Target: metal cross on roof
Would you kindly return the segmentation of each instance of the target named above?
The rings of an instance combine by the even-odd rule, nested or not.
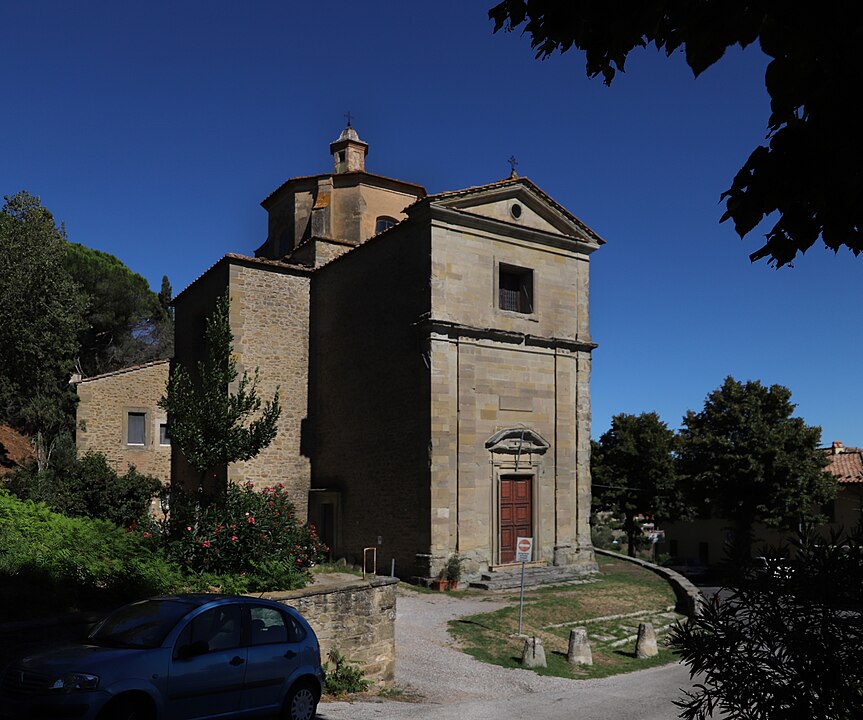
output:
[[[352,125],[351,124],[352,116],[350,111],[348,111],[345,116],[347,119],[347,127],[351,127]]]
[[[516,171],[516,167],[518,163],[514,155],[510,155],[512,156],[507,160],[511,166],[511,177],[516,177],[517,175]]]

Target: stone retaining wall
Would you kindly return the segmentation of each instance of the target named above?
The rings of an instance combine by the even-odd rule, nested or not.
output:
[[[634,558],[610,551],[594,548],[596,553],[642,566],[666,578],[671,584],[677,598],[677,610],[691,618],[700,614],[701,608],[705,601],[699,589],[690,581],[682,575],[672,570],[638,558]]]
[[[367,679],[378,685],[390,685],[395,679],[395,627],[397,578],[377,577],[367,580],[358,580],[329,584],[318,581],[313,585],[299,590],[264,594],[266,598],[291,606],[300,611],[314,629],[320,641],[322,660],[327,662],[327,653],[333,649],[339,650],[349,662],[358,664],[363,670]]]

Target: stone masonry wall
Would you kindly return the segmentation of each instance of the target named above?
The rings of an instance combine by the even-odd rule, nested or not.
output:
[[[301,590],[268,594],[264,596],[295,608],[305,617],[317,634],[321,647],[322,661],[327,662],[327,652],[336,648],[349,662],[358,664],[363,670],[366,678],[379,685],[390,685],[395,677],[395,628],[397,579],[380,577],[369,580],[358,580],[339,585],[319,587],[313,585]]]
[[[112,469],[123,475],[132,464],[141,473],[152,475],[167,483],[170,478],[171,444],[160,445],[160,424],[166,422],[166,414],[156,405],[165,391],[169,368],[169,360],[153,362],[80,381],[77,385],[79,400],[76,419],[76,443],[80,456],[90,450],[103,453]],[[128,444],[128,416],[130,412],[145,414],[145,440],[143,445]]]
[[[377,547],[379,564],[387,567],[395,560],[397,576],[407,578],[414,574],[417,555],[428,553],[429,493],[428,481],[429,438],[427,350],[415,325],[428,309],[428,241],[421,228],[412,236],[410,223],[395,228],[318,271],[314,277],[312,297],[312,377],[314,450],[313,455],[313,487],[340,497],[339,533],[335,545],[336,555],[359,560],[365,547]]]
[[[590,490],[590,352],[573,349],[567,342],[590,343],[588,316],[588,257],[572,250],[545,246],[483,231],[452,227],[442,223],[432,226],[432,319],[474,328],[471,335],[460,335],[458,330],[433,335],[431,345],[432,401],[431,465],[432,485],[432,574],[453,551],[467,558],[471,572],[499,563],[499,476],[515,472],[513,457],[493,457],[484,444],[494,433],[507,428],[526,427],[540,434],[551,446],[547,452],[521,459],[517,472],[533,474],[532,501],[536,559],[557,565],[594,564],[589,532]],[[499,309],[498,281],[501,264],[531,270],[533,282],[532,312],[520,313]],[[547,344],[525,344],[518,337],[547,338]]]
[[[287,487],[301,522],[306,520],[310,479],[310,464],[301,447],[303,422],[308,414],[308,366],[309,276],[289,274],[268,269],[232,264],[229,273],[231,306],[230,313],[238,371],[253,375],[256,368],[260,369],[258,392],[263,401],[271,399],[278,387],[282,410],[278,425],[278,434],[272,443],[251,460],[232,464],[228,470],[228,479],[235,482],[250,481],[258,487],[270,486],[282,483]]]

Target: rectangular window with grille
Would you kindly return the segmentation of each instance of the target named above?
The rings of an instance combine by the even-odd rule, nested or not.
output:
[[[533,300],[533,270],[509,265],[499,264],[499,309],[526,314],[534,313]]]

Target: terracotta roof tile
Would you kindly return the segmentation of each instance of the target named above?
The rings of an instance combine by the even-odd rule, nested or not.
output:
[[[416,189],[420,196],[425,196],[426,192],[425,188],[418,184],[364,171],[353,171],[348,173],[324,173],[315,175],[299,176],[290,178],[283,183],[269,194],[260,204],[265,207],[268,202],[284,188],[294,183],[299,183],[311,181],[316,181],[323,178],[332,177],[358,177],[363,176],[373,181],[388,183],[392,183]]]
[[[829,464],[824,468],[834,475],[837,481],[842,484],[863,483],[863,449],[846,447],[840,452],[834,454],[832,448],[825,449]]]
[[[169,363],[171,359],[160,359],[122,368],[117,370],[97,375],[79,379],[74,381],[74,384],[80,384],[126,373],[135,371],[144,368]]]
[[[297,271],[303,274],[310,274],[313,270],[309,266],[296,263],[292,263],[281,260],[274,260],[233,253],[227,253],[197,277],[171,300],[171,304],[174,305],[178,299],[186,293],[204,277],[217,267],[226,262],[234,261],[238,261],[248,265],[254,265],[267,266],[276,269]]]

